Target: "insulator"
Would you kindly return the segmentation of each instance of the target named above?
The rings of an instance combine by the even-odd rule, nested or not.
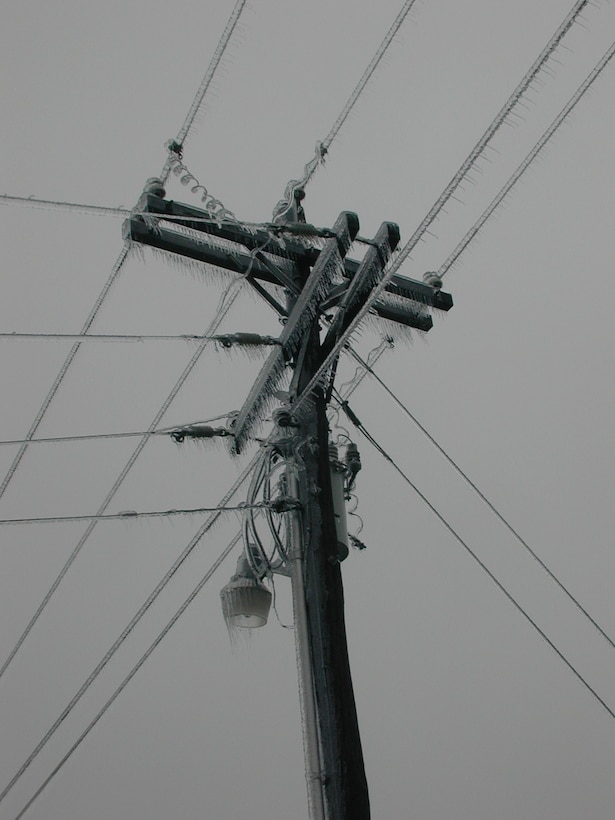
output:
[[[170,432],[171,437],[178,443],[183,442],[186,437],[193,438],[211,438],[219,436],[226,436],[230,435],[229,431],[224,428],[215,428],[208,425],[196,423],[179,428]]]
[[[351,441],[346,447],[345,460],[346,467],[353,478],[361,469],[361,460],[357,445]]]
[[[353,547],[359,550],[365,550],[368,546],[360,540],[353,534],[349,534],[349,538],[351,543]]]
[[[165,146],[169,152],[175,155],[181,160],[183,152],[182,144],[173,139],[166,141]]]
[[[274,423],[281,427],[295,427],[299,426],[298,423],[290,411],[288,407],[280,407],[275,410],[272,415],[273,417]]]
[[[429,271],[423,275],[423,281],[428,285],[432,287],[437,290],[439,290],[442,288],[443,282],[441,278],[437,272]]]
[[[284,513],[302,509],[302,505],[299,500],[291,496],[279,496],[269,501],[267,505],[274,513]]]
[[[144,192],[161,198],[165,198],[166,192],[162,180],[158,178],[152,177],[147,180],[144,188]]]
[[[280,342],[272,336],[264,336],[256,333],[244,332],[236,332],[238,333],[219,335],[214,338],[225,348],[229,348],[234,345],[247,346],[253,346],[274,345]]]

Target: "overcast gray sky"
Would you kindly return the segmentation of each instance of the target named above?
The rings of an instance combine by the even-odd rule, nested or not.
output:
[[[444,281],[456,304],[427,334],[399,340],[376,368],[382,377],[610,635],[615,637],[613,519],[613,274],[614,68],[610,66]],[[374,817],[389,820],[610,820],[615,802],[615,722],[397,475],[357,434],[364,467],[356,485],[367,548],[343,564],[351,661]],[[272,619],[244,651],[231,652],[217,595],[234,568],[234,555],[225,564],[27,814],[33,820],[301,819],[307,817],[292,633]],[[228,0],[4,2],[1,29],[3,162],[0,193],[130,208],[165,160],[164,142],[177,134],[233,6]],[[362,235],[373,235],[382,220],[396,221],[406,241],[572,6],[572,1],[420,0],[307,190],[307,219],[326,227],[345,209],[358,212]],[[242,220],[267,221],[288,180],[297,177],[330,127],[402,4],[397,0],[374,3],[250,0],[239,30],[185,147],[186,166]],[[99,523],[0,683],[0,791],[7,783],[204,520],[196,518]],[[375,383],[367,378],[351,402],[360,419],[603,699],[615,710],[615,654]],[[0,332],[79,332],[123,244],[120,218],[3,205]],[[595,2],[585,11],[480,166],[400,272],[416,278],[439,266],[615,39],[615,3]],[[38,430],[40,437],[146,429],[195,349],[183,341],[83,345]],[[137,442],[120,439],[31,446],[0,503],[0,518],[95,513]],[[146,255],[129,258],[91,330],[100,333],[203,333],[226,284]],[[0,819],[15,817],[229,541],[239,525],[232,515],[208,535],[70,717],[0,806]],[[178,447],[163,436],[150,441],[109,507],[109,512],[207,506],[217,503],[254,452],[233,460],[222,445]],[[7,656],[85,529],[82,523],[0,527],[0,660]],[[24,438],[71,346],[69,342],[0,340],[0,440]],[[260,362],[209,348],[166,414],[165,426],[239,409]],[[276,317],[245,293],[226,317],[222,329],[279,333]],[[355,342],[364,355],[380,342],[379,328],[369,324]],[[18,447],[0,446],[0,479],[9,468]],[[280,619],[293,619],[282,579],[278,583]],[[175,180],[168,196],[200,204]],[[345,363],[340,383],[355,371]]]

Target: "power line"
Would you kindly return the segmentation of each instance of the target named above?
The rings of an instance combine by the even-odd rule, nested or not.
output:
[[[52,401],[55,397],[71,365],[81,346],[81,342],[76,342],[71,349],[60,369],[32,424],[29,429],[25,439],[9,468],[0,486],[0,498],[2,497],[20,464],[27,449],[29,441],[35,434]],[[125,242],[121,251],[103,288],[97,298],[81,330],[81,334],[86,334],[92,325],[108,293],[120,272],[128,256],[130,246],[130,242]]]
[[[371,366],[363,360],[351,347],[349,352],[375,380],[453,468],[478,496],[498,519],[539,565],[542,569],[560,589],[614,650],[615,643],[576,598],[548,567],[539,556],[505,518],[456,462],[449,455],[404,404],[375,372]]]
[[[466,249],[476,236],[487,221],[558,129],[603,70],[615,54],[615,44],[614,42],[541,137],[473,226],[466,234],[438,270],[439,277],[443,277]]]
[[[410,238],[399,252],[378,285],[373,289],[354,319],[332,348],[294,405],[296,411],[309,397],[313,389],[321,383],[332,365],[393,277],[432,224],[464,178],[468,178],[468,174],[529,87],[544,67],[589,0],[577,0],[573,7],[488,127]]]
[[[183,144],[209,88],[214,75],[234,30],[246,0],[238,0],[224,29],[206,73],[198,89],[190,109],[183,124],[178,133],[177,142]],[[27,441],[34,436],[48,408],[55,396],[80,347],[79,341],[71,349],[39,411],[26,437]],[[111,273],[82,328],[81,333],[86,334],[93,323],[112,285],[115,281],[128,255],[130,243],[126,241],[112,269]],[[24,443],[15,457],[4,479],[0,485],[0,498],[3,496],[29,445]],[[166,180],[174,160],[169,151],[161,175]],[[82,209],[88,210],[88,206],[82,206]]]
[[[236,334],[214,335],[208,336],[200,334],[85,334],[30,332],[0,332],[0,339],[29,340],[57,340],[61,341],[78,340],[85,342],[131,342],[154,341],[181,341],[185,342],[208,341],[220,342],[225,347],[250,345],[251,347],[268,346],[279,344],[276,338],[269,336],[261,336],[246,343],[242,341],[242,336],[247,334]],[[254,337],[258,334],[249,334]]]
[[[141,606],[127,625],[66,706],[61,713],[0,794],[1,803],[81,699],[128,637],[204,536],[218,520],[220,513],[213,513],[199,529],[189,543]],[[260,454],[257,454],[220,501],[220,506],[226,505],[249,476],[258,461]]]
[[[224,54],[228,46],[242,12],[246,4],[246,0],[237,0],[217,45],[206,72],[196,93],[188,113],[176,137],[176,143],[181,149],[187,137],[207,93]],[[161,176],[165,181],[170,169],[170,163],[168,158]]]
[[[366,69],[363,74],[321,145],[326,152],[343,126],[363,91],[374,73],[414,4],[416,0],[406,0]]]
[[[19,445],[25,443],[31,444],[54,443],[93,440],[99,440],[142,437],[148,435],[152,436],[159,435],[170,436],[173,432],[187,425],[177,425],[172,427],[156,429],[150,432],[146,431],[122,432],[95,434],[89,434],[47,437],[25,440],[26,439],[4,440],[0,440],[0,446],[15,445]],[[196,424],[205,425],[209,423],[234,416],[236,414],[234,411],[213,417],[204,421],[196,422]],[[190,423],[194,425],[195,421]]]
[[[341,405],[349,419],[375,448],[391,465],[413,490],[483,571],[517,610],[529,623],[540,636],[605,710],[615,721],[615,713],[599,695],[596,691],[550,639],[521,605],[488,568],[462,537],[458,534],[435,507],[402,470],[393,459],[366,429],[348,405],[347,401],[342,401]]]
[[[344,106],[332,126],[326,137],[321,141],[317,142],[315,156],[304,166],[304,174],[301,180],[293,180],[287,185],[283,199],[275,207],[274,214],[285,211],[292,204],[293,192],[296,188],[304,188],[310,181],[319,165],[323,162],[330,146],[343,126],[365,88],[381,61],[416,0],[406,0],[397,16]]]
[[[131,215],[131,210],[121,207],[110,207],[61,201],[41,199],[33,197],[23,197],[4,194],[0,194],[0,202],[7,204],[20,204],[35,207],[51,209],[56,209],[75,212],[80,212],[85,214],[124,217]]]
[[[266,505],[259,503],[250,505],[243,503],[235,506],[225,507],[206,507],[149,511],[141,512],[130,510],[107,514],[59,516],[0,519],[0,526],[7,525],[62,523],[91,521],[126,520],[145,519],[181,516],[188,516],[216,512],[222,513],[231,512],[242,512],[248,509],[259,509]]]
[[[188,607],[194,600],[208,581],[230,553],[241,538],[240,531],[227,546],[164,628],[106,702],[72,746],[20,811],[16,818],[18,820],[23,816],[80,745],[90,732],[100,720],[166,636]]]
[[[97,511],[96,515],[103,515],[118,490],[144,448],[157,429],[161,420],[200,358],[209,343],[208,339],[204,339],[199,345],[176,383],[155,416],[147,432],[142,438],[117,478]],[[0,669],[0,679],[10,664],[36,623],[60,584],[79,554],[97,524],[97,520],[91,520],[87,528],[53,582],[9,655]],[[229,285],[222,297],[215,315],[204,335],[207,338],[213,334],[239,294],[239,286],[246,282],[246,278],[240,275]],[[25,448],[23,444],[19,452]],[[246,276],[250,274],[248,269]],[[73,349],[78,348],[76,344]]]

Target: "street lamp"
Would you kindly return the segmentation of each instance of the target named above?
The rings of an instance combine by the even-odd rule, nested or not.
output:
[[[256,576],[244,553],[242,553],[237,562],[236,572],[228,583],[221,591],[222,608],[225,621],[229,627],[252,628],[263,627],[267,622],[268,616],[271,605],[272,594]]]

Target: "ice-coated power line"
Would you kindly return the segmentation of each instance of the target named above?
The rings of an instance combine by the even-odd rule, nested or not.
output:
[[[590,0],[578,0],[538,56],[469,154],[409,239],[401,249],[377,286],[373,289],[354,319],[335,344],[294,405],[295,412],[307,401],[313,389],[322,382],[328,371],[395,274],[403,264],[434,221],[483,153],[532,83],[544,68],[550,58]]]
[[[246,1],[238,0],[217,45],[216,50],[183,124],[178,133],[177,142],[182,145],[204,100],[214,75],[235,28]],[[127,258],[130,246],[130,242],[126,241],[101,292],[97,298],[81,330],[81,334],[86,334],[92,325]],[[27,440],[33,437],[56,394],[80,347],[78,341],[70,351],[36,416],[26,436]],[[20,448],[0,485],[0,498],[2,497],[22,460],[28,446],[26,442]],[[173,161],[168,153],[162,173],[163,178],[167,178]],[[81,206],[87,211],[89,206]]]
[[[106,433],[96,434],[86,434],[44,437],[28,440],[28,444],[58,443],[79,441],[142,437],[148,435],[148,431],[129,431],[125,432]],[[221,414],[206,420],[189,423],[192,425],[206,425],[222,419],[227,419],[236,415],[235,411]],[[159,435],[169,436],[174,432],[187,425],[174,425],[176,426],[165,428],[160,428],[149,433],[150,436]],[[17,439],[13,440],[0,440],[0,446],[19,445],[25,443],[25,439]]]
[[[185,141],[208,91],[214,76],[231,39],[246,4],[246,0],[237,0],[217,45],[207,70],[197,91],[192,104],[183,124],[176,137],[176,142],[181,146]]]
[[[240,531],[226,547],[157,637],[148,648],[89,724],[48,776],[16,816],[15,820],[19,820],[28,810],[38,797],[73,754],[100,720],[166,636],[188,607],[194,600],[208,581],[230,553],[241,538],[242,533]]]
[[[205,535],[219,519],[220,513],[213,513],[197,532],[138,610],[130,621],[68,703],[64,709],[12,778],[0,793],[0,802],[2,802],[77,704],[104,669],[152,605]],[[220,506],[226,505],[249,476],[259,459],[260,452],[251,461],[220,501]]]
[[[72,347],[60,369],[48,393],[38,411],[26,435],[24,443],[20,447],[0,485],[0,498],[2,497],[20,464],[28,447],[29,440],[33,438],[58,391],[81,346],[81,342],[76,342]],[[86,320],[81,329],[81,335],[86,334],[92,325],[113,284],[116,280],[128,256],[130,248],[130,242],[125,242],[121,251],[102,290],[99,294]]]
[[[333,141],[343,126],[366,86],[385,54],[416,0],[405,0],[401,9],[353,91],[324,139],[316,143],[316,149],[314,157],[305,165],[303,175],[300,180],[292,180],[287,184],[283,199],[277,203],[274,209],[274,218],[285,213],[293,206],[295,190],[305,188],[324,159]]]
[[[199,345],[179,378],[153,419],[147,431],[126,463],[97,511],[96,516],[102,516],[149,440],[156,432],[161,420],[209,344],[209,339],[205,338]],[[60,584],[74,562],[96,526],[98,522],[94,519],[90,523],[53,582],[18,640],[0,669],[0,679],[5,672],[48,604]],[[203,335],[207,337],[212,336],[237,297],[241,286],[247,279],[243,276],[239,276],[231,282],[222,297],[213,320]],[[25,448],[23,444],[19,452]],[[246,276],[250,274],[248,269]],[[78,348],[76,344],[73,349]]]
[[[583,676],[550,639],[537,623],[514,597],[472,549],[466,541],[460,536],[437,509],[418,488],[393,459],[365,428],[344,400],[341,404],[349,419],[383,457],[390,464],[463,548],[516,609],[547,644],[551,649],[570,670],[600,705],[604,708],[611,718],[615,719],[615,713]]]
[[[537,142],[469,231],[465,235],[438,270],[439,277],[443,277],[475,238],[486,222],[530,166],[588,90],[615,54],[615,43],[613,43],[558,115]]]
[[[110,207],[53,200],[40,199],[33,197],[23,197],[4,194],[0,194],[0,203],[11,205],[15,204],[46,209],[60,210],[74,212],[78,212],[91,215],[98,215],[113,216],[125,218],[131,214],[130,209],[119,207]]]
[[[223,346],[228,347],[236,345],[240,347],[249,345],[254,348],[260,346],[270,346],[278,344],[278,340],[270,336],[260,336],[256,338],[257,334],[250,334],[249,340],[245,342],[242,337],[248,335],[243,333],[207,336],[200,334],[85,334],[30,332],[0,332],[0,340],[45,340],[95,342],[132,342],[155,341],[180,341],[185,342],[208,341],[220,342]]]
[[[243,503],[235,506],[222,506],[162,510],[148,511],[140,511],[130,510],[113,513],[94,515],[77,515],[17,518],[11,519],[0,519],[0,526],[5,526],[35,524],[64,523],[92,521],[133,520],[182,516],[190,516],[208,513],[244,512],[244,510],[261,508],[266,505],[260,503],[249,505]]]

